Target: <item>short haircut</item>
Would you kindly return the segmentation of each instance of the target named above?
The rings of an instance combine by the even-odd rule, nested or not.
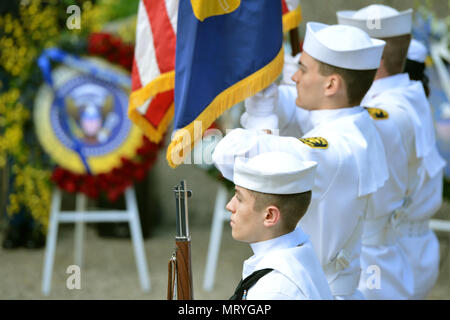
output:
[[[318,61],[319,65],[319,73],[324,76],[328,76],[334,74],[338,74],[343,80],[345,84],[348,102],[352,106],[356,106],[360,104],[363,98],[373,83],[374,79],[377,69],[365,70],[354,70],[342,68],[330,65],[324,62]]]
[[[408,51],[409,46],[411,39],[411,35],[409,34],[399,36],[386,38],[379,38],[386,42],[383,52],[382,58],[386,71],[389,75],[393,75],[403,73]]]
[[[264,193],[248,190],[255,200],[253,209],[256,211],[261,211],[271,205],[275,206],[280,210],[283,229],[289,232],[293,231],[296,227],[301,218],[302,218],[307,210],[311,200],[311,191],[307,191],[302,193],[292,194],[272,194]]]

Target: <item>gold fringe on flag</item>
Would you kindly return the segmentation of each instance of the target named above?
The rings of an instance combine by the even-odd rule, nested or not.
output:
[[[282,18],[283,27],[283,31],[284,33],[290,30],[298,27],[302,20],[302,15],[301,6],[299,5],[296,9],[292,10],[287,13],[284,14]]]
[[[203,134],[218,117],[229,108],[262,90],[271,84],[282,72],[284,60],[284,51],[282,46],[280,50],[274,59],[267,65],[220,93],[205,109],[197,118],[185,127],[176,131],[168,148],[166,155],[167,163],[174,169],[183,162],[185,158],[191,151],[195,143],[202,138]],[[201,130],[197,129],[200,124]]]
[[[152,126],[150,122],[137,109],[153,98],[159,93],[168,91],[174,89],[175,83],[175,70],[162,74],[140,89],[132,92],[129,99],[128,116],[138,127],[142,129],[144,133],[149,139],[151,141],[155,143],[159,143],[164,135],[174,115],[174,105],[173,102],[157,127]]]

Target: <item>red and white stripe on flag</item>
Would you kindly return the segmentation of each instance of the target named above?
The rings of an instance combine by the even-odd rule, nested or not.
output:
[[[154,143],[160,143],[174,115],[174,106],[173,102],[175,79],[175,58],[177,15],[179,0],[141,0],[139,4],[136,32],[136,41],[132,74],[132,90],[129,101],[128,114],[131,120],[144,131],[145,135]],[[297,27],[301,21],[301,13],[300,0],[282,0],[283,30],[285,32]]]
[[[132,92],[130,96],[128,112],[130,119],[141,128],[149,139],[156,143],[160,142],[174,114],[173,98],[174,80],[176,35],[178,0],[140,0],[136,28],[136,41],[132,74]]]

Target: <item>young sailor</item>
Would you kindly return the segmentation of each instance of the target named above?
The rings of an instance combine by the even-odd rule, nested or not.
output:
[[[268,152],[256,156],[248,160],[237,157],[234,165],[233,178],[235,185],[235,194],[226,207],[232,214],[231,219],[232,235],[235,240],[249,243],[255,255],[244,261],[242,279],[231,299],[263,300],[284,299],[333,299],[329,287],[313,248],[305,233],[299,228],[295,228],[298,222],[304,214],[310,202],[315,170],[317,163],[310,161],[303,161],[293,155],[281,152]]]
[[[338,299],[356,299],[364,297],[357,290],[360,274],[360,254],[362,226],[370,195],[385,183],[388,174],[382,142],[367,111],[358,105],[370,86],[381,58],[384,42],[372,39],[358,28],[343,26],[330,26],[319,23],[309,22],[307,28],[299,69],[292,78],[296,83],[297,94],[296,103],[300,108],[291,103],[277,106],[277,90],[270,86],[261,94],[251,99],[241,123],[249,130],[239,129],[233,130],[219,142],[213,154],[213,159],[224,176],[230,178],[233,170],[233,159],[237,156],[249,156],[270,151],[283,151],[318,163],[315,182],[313,187],[311,205],[299,224],[309,236],[326,276],[333,296]],[[277,136],[266,132],[277,132],[276,122],[272,121],[272,114],[291,115],[278,117],[278,124],[289,128],[289,133],[298,132],[296,136]],[[265,122],[265,116],[271,121]]]
[[[411,39],[411,42],[408,49],[407,57],[405,65],[404,72],[408,73],[411,80],[416,80],[421,81],[425,91],[427,98],[430,94],[429,83],[429,79],[425,72],[426,66],[426,59],[428,54],[426,46],[421,42],[415,39]]]
[[[386,151],[391,177],[384,188],[376,195],[365,231],[362,266],[375,265],[380,266],[380,287],[374,288],[364,281],[372,275],[362,273],[360,288],[368,298],[423,299],[433,287],[438,275],[439,251],[439,244],[435,234],[428,228],[429,220],[441,206],[442,200],[443,168],[445,163],[437,151],[431,109],[420,81],[411,81],[404,69],[405,61],[411,37],[412,19],[412,9],[401,12],[385,5],[372,5],[357,11],[342,11],[337,13],[339,23],[358,27],[373,37],[383,39],[386,43],[381,63],[372,86],[361,103],[374,113],[375,123],[382,138]],[[402,261],[395,246],[396,241],[407,255],[411,269]]]

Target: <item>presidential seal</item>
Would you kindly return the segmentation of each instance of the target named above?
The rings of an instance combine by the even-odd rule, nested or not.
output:
[[[52,71],[53,88],[47,84],[42,85],[38,91],[35,102],[34,119],[37,135],[43,147],[59,166],[72,172],[81,174],[86,173],[95,175],[108,172],[122,164],[121,158],[132,158],[142,143],[142,132],[128,119],[127,112],[129,88],[125,87],[118,83],[106,81],[92,73],[87,73],[62,65]],[[89,58],[85,60],[103,70],[107,70],[123,76],[128,76],[126,72],[119,69],[100,59]]]

